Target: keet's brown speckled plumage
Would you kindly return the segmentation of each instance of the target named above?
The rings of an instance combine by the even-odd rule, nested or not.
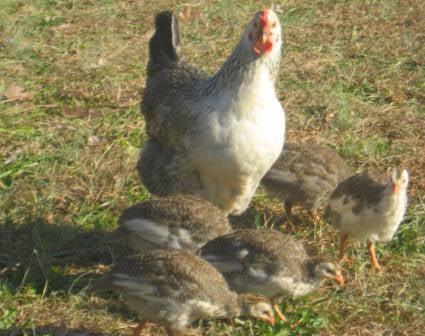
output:
[[[119,227],[118,231],[126,237],[129,244],[133,249],[139,252],[144,252],[153,249],[164,248],[185,249],[196,250],[209,240],[221,235],[225,234],[231,231],[231,227],[227,218],[221,210],[209,202],[197,196],[185,195],[174,195],[140,203],[124,210],[119,219]]]
[[[339,182],[346,178],[351,174],[351,170],[341,157],[333,150],[327,146],[308,142],[306,143],[286,143],[278,159],[262,180],[262,184],[268,192],[283,201],[288,212],[290,212],[292,205],[301,205],[307,210],[315,210],[323,204],[328,198]]]
[[[122,260],[102,279],[103,283],[121,293],[124,301],[139,317],[143,321],[149,321],[164,326],[167,330],[169,335],[185,335],[185,328],[198,319],[219,319],[232,318],[240,315],[251,314],[248,308],[255,307],[266,310],[265,314],[256,311],[257,317],[264,317],[268,320],[273,321],[272,310],[269,302],[266,298],[254,295],[239,296],[230,290],[222,275],[212,266],[201,258],[186,251],[174,250],[156,250],[140,256],[133,256]]]
[[[297,296],[306,294],[319,286],[322,278],[327,277],[342,282],[342,277],[337,266],[325,258],[309,257],[301,243],[297,242],[291,237],[273,229],[264,229],[260,230],[250,229],[241,229],[227,235],[215,238],[200,249],[199,254],[222,272],[231,287],[238,292],[243,292],[247,291],[262,294],[274,300],[284,296]]]
[[[386,180],[381,176],[373,176],[368,173],[361,173],[349,177],[341,182],[333,192],[330,197],[331,201],[342,197],[344,205],[351,200],[354,200],[356,204],[352,209],[353,213],[358,214],[366,207],[374,207],[382,200],[386,187]]]

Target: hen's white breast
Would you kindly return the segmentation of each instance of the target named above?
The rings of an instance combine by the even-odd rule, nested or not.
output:
[[[273,83],[269,78],[267,73],[258,77],[256,81],[243,84],[237,93],[231,91],[222,93],[218,96],[208,98],[205,102],[205,110],[210,110],[206,115],[196,145],[197,149],[194,153],[196,164],[200,172],[209,197],[213,199],[220,199],[221,202],[244,189],[251,191],[257,187],[260,180],[276,160],[281,152],[284,140],[285,130],[285,118],[283,109],[276,96]]]

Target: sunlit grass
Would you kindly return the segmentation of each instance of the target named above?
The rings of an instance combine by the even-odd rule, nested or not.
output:
[[[144,122],[139,110],[140,92],[145,83],[148,40],[152,32],[154,14],[168,7],[182,12],[186,5],[164,1],[148,2],[142,1],[2,0],[0,7],[0,335],[43,335],[82,331],[112,335],[127,335],[132,331],[121,326],[138,320],[115,296],[99,296],[92,292],[92,283],[116,256],[116,244],[110,235],[123,208],[150,197],[138,180],[135,165],[144,140]],[[284,49],[277,91],[287,114],[288,140],[294,141],[307,139],[330,144],[356,169],[383,172],[391,165],[405,165],[411,174],[408,213],[393,241],[376,247],[385,270],[379,274],[370,273],[366,247],[350,242],[347,252],[353,262],[343,267],[348,286],[338,290],[327,286],[307,297],[283,302],[282,309],[288,320],[271,327],[259,322],[238,319],[233,326],[223,322],[202,322],[198,325],[209,335],[377,335],[385,334],[420,335],[424,329],[425,247],[424,177],[425,137],[423,44],[420,39],[423,34],[424,7],[420,1],[307,1],[290,0],[275,6],[284,28]],[[216,71],[236,44],[247,21],[263,3],[240,1],[189,1],[193,13],[181,26],[183,51],[187,60],[210,73]],[[339,237],[328,224],[316,228],[305,213],[295,210],[299,223],[289,223],[280,204],[259,192],[247,214],[233,221],[238,225],[253,227],[272,226],[314,245],[318,251],[335,256]],[[27,97],[9,101],[3,95],[12,84],[22,88]],[[152,335],[162,333],[153,327]]]

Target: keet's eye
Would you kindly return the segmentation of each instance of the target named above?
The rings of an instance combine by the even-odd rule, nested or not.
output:
[[[272,28],[275,28],[276,27],[276,23],[275,21],[272,25]]]

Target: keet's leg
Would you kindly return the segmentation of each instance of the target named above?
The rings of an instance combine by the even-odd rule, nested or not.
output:
[[[370,258],[372,265],[372,267],[378,270],[382,269],[378,262],[376,257],[374,244],[373,241],[369,240],[368,241],[368,247]]]
[[[272,300],[272,304],[274,311],[275,309],[276,314],[279,318],[280,319],[283,321],[287,321],[286,319],[280,310],[280,309],[277,303],[276,304],[276,299],[272,299],[271,302]]]

